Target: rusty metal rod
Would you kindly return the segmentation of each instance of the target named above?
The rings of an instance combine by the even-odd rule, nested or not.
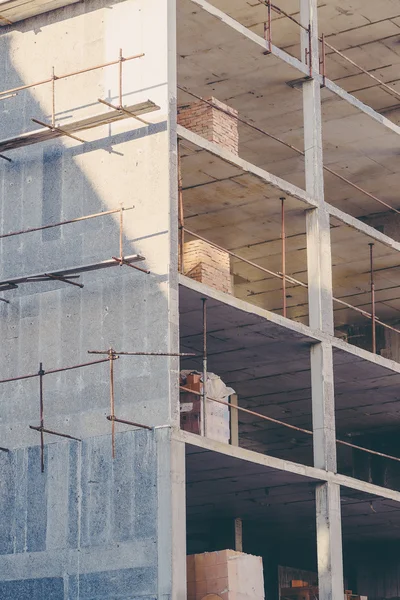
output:
[[[283,274],[278,272],[274,272],[267,269],[234,253],[186,228],[185,229],[186,232],[195,237],[206,242],[212,246],[225,252],[237,259],[242,261],[274,277],[281,279],[283,278]],[[370,319],[373,317],[370,313],[333,296],[332,300],[357,312]],[[285,275],[286,280],[290,283],[306,288],[308,288],[307,284],[288,275]],[[397,333],[400,333],[400,330],[399,330],[375,317],[375,322],[378,323],[384,327]]]
[[[245,413],[287,428],[309,435],[313,436],[313,431],[295,426],[290,424],[239,406],[217,399],[207,396],[207,400],[210,400]],[[336,438],[336,443],[343,445],[385,458],[400,462],[400,458],[389,455],[350,443]],[[202,392],[198,392],[180,385],[180,390],[200,396]]]
[[[172,353],[150,352],[124,352],[114,351],[116,356],[124,355],[131,356],[150,356],[173,357],[183,357],[200,356],[195,353]],[[95,351],[91,350],[93,351],[88,351],[89,354],[109,354],[109,351]]]
[[[56,79],[54,69],[54,65],[52,68],[52,106],[51,123],[53,128],[55,128],[55,116],[56,112],[55,93],[55,83]]]
[[[114,257],[113,255],[112,259],[117,262],[121,264],[121,265],[125,265],[135,269],[142,272],[146,274],[150,274],[150,271],[142,268],[130,263],[127,261],[118,257]]]
[[[52,131],[60,133],[67,136],[76,141],[83,143],[86,141],[70,133],[59,127],[54,126],[34,118],[31,118],[32,121],[45,127],[51,130]]]
[[[286,319],[287,313],[286,287],[286,244],[285,221],[285,210],[284,205],[285,197],[280,198],[281,202],[281,227],[282,249],[282,283],[283,305],[283,315]]]
[[[283,276],[276,273],[242,257],[229,250],[228,250],[217,244],[213,242],[186,228],[184,228],[186,232],[190,235],[208,243],[218,249],[228,253],[229,255],[250,265],[264,272],[280,279],[282,279]]]
[[[99,360],[83,363],[67,367],[59,368],[45,371],[43,375],[47,375],[67,371],[85,367],[102,363],[108,362],[108,359],[99,359]],[[17,381],[38,377],[40,373],[35,373],[31,374],[25,375],[6,379],[0,380],[0,384]]]
[[[119,217],[119,255],[122,261],[124,259],[123,248],[123,210],[121,205],[121,207]]]
[[[6,161],[11,163],[12,161],[13,160],[8,157],[2,154],[0,154],[0,158],[4,160],[6,160]]]
[[[109,415],[106,417],[109,421],[121,423],[123,424],[130,425],[150,430],[153,430],[153,427],[146,425],[118,418],[114,415]]]
[[[120,48],[119,53],[119,106],[122,107],[123,102],[122,98],[123,98],[122,90],[123,74],[123,57],[122,48]]]
[[[43,430],[44,426],[44,411],[43,388],[43,380],[44,372],[42,363],[40,363],[38,374],[39,378],[39,390],[40,412],[40,427],[41,459],[41,472],[44,473],[44,434]]]
[[[126,114],[131,117],[137,120],[146,125],[150,125],[150,122],[147,121],[143,119],[134,113],[128,110],[122,106],[121,105],[117,106],[109,102],[102,99],[98,98],[98,102],[99,102],[113,109]]]
[[[325,45],[335,53],[337,54],[354,66],[362,72],[367,75],[374,80],[381,86],[385,88],[391,94],[400,99],[400,93],[364,68],[349,58],[347,56],[325,41]]]
[[[178,138],[177,147],[177,158],[178,180],[178,213],[179,235],[179,259],[178,263],[179,272],[184,273],[184,232],[185,234],[184,225],[184,210],[183,199],[182,176],[181,166],[180,145],[180,141]]]
[[[277,13],[288,18],[297,25],[303,29],[307,31],[307,28],[300,22],[291,15],[287,13],[282,9],[276,5],[275,5],[271,3],[267,0],[258,0],[259,4],[263,4],[268,6],[269,3],[271,7],[276,13]]]
[[[266,3],[267,9],[267,20],[264,24],[264,38],[267,43],[268,47],[266,53],[271,53],[272,49],[272,23],[271,4],[271,0],[266,0],[265,5]]]
[[[206,401],[207,397],[207,336],[207,298],[202,298],[203,320],[203,356],[202,360],[203,368],[203,373],[202,406],[203,410],[202,431],[204,437],[206,435],[206,431],[207,418],[206,413],[207,405]]]
[[[115,459],[115,403],[114,380],[114,363],[115,353],[111,347],[108,352],[109,360],[110,385],[110,411],[111,415],[112,439],[112,458]]]
[[[48,224],[43,226],[16,231],[0,235],[0,239],[43,230],[74,223],[94,218],[110,215],[115,213],[120,212],[121,209],[115,209],[106,211],[83,216],[52,224]],[[123,211],[132,210],[135,206],[129,206],[131,207],[122,208]]]
[[[370,279],[371,301],[371,309],[372,331],[372,353],[376,354],[376,317],[375,294],[374,272],[373,265],[373,249],[374,243],[369,243],[370,253]]]
[[[306,30],[308,34],[308,41],[309,47],[308,51],[309,65],[309,76],[311,80],[313,77],[313,71],[312,56],[313,58],[312,51],[312,47],[311,22]]]
[[[212,102],[207,100],[182,86],[177,86],[179,89],[203,102],[235,119],[239,122],[264,135],[284,145],[300,155],[304,157],[305,156],[305,152],[290,144],[278,137],[256,126],[244,119],[233,115],[226,110]],[[400,211],[384,201],[347,179],[338,173],[332,170],[324,164],[323,169],[363,194],[384,206],[395,213],[400,214]]]
[[[71,285],[76,286],[82,289],[84,285],[70,280],[72,279],[68,277],[57,276],[52,274],[44,273],[43,276],[48,278],[51,279],[57,280]],[[30,280],[34,282],[34,279]]]
[[[95,70],[101,69],[110,66],[118,64],[120,61],[119,57],[117,60],[112,61],[86,68],[76,71],[56,76],[57,79],[64,79],[81,74]],[[4,95],[9,94],[27,89],[41,85],[49,83],[52,81],[52,77],[29,84],[27,84],[10,89],[1,91],[0,94],[0,101]],[[141,58],[146,55],[143,53],[135,55],[124,58],[124,61],[129,61],[134,59]]]
[[[33,430],[39,431],[39,432],[57,436],[81,442],[82,440],[79,438],[66,434],[47,429],[48,428],[33,426],[30,425],[29,428]]]
[[[321,54],[322,56],[320,64],[321,66],[321,73],[323,82],[321,87],[325,87],[326,83],[326,51],[325,36],[323,33],[321,36]]]

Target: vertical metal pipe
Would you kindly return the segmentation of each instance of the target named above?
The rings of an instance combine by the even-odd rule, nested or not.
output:
[[[177,161],[178,159],[178,200],[179,204],[178,208],[179,230],[179,270],[183,275],[184,271],[184,213],[183,202],[182,179],[181,165],[180,150],[180,141],[178,140],[177,152],[178,154]]]
[[[52,86],[52,114],[51,121],[52,127],[55,127],[55,79],[56,81],[54,66],[52,68],[52,80],[51,78]]]
[[[272,25],[271,4],[271,0],[266,0],[267,10],[267,19],[264,23],[264,38],[267,42],[267,52],[270,53],[272,49]]]
[[[373,249],[374,243],[369,243],[370,251],[370,280],[371,302],[371,310],[372,332],[372,352],[376,354],[376,318],[375,295],[374,271],[373,266]]]
[[[312,80],[312,41],[311,22],[308,27],[308,43],[309,45],[308,50],[309,70],[309,75]]]
[[[110,376],[110,410],[112,433],[112,458],[115,459],[115,405],[114,382],[114,363],[115,353],[111,347],[108,352],[109,358],[110,364],[109,362]]]
[[[40,363],[38,374],[39,374],[39,385],[40,407],[40,427],[41,449],[41,472],[44,473],[44,434],[43,430],[44,428],[44,410],[43,387],[43,377],[45,372],[42,367],[42,363]]]
[[[122,265],[122,260],[124,259],[123,252],[123,209],[122,204],[120,209],[119,230],[119,256],[121,260],[121,267]]]
[[[285,212],[284,205],[285,197],[281,197],[281,228],[282,250],[282,284],[283,306],[283,316],[286,317],[287,315],[286,286],[286,244],[285,221]]]
[[[322,71],[322,75],[323,81],[322,86],[325,87],[326,83],[326,54],[325,37],[324,33],[322,33],[321,40],[321,52],[322,56],[321,61]]]
[[[123,75],[122,68],[123,60],[122,49],[120,49],[119,52],[119,108],[122,108],[122,79]]]
[[[204,437],[206,434],[206,418],[207,396],[207,299],[202,297],[203,309],[203,395],[202,399],[203,409],[202,430],[201,432]]]

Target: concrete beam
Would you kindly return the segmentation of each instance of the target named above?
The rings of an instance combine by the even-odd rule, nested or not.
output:
[[[173,439],[207,450],[215,452],[262,466],[302,476],[322,483],[326,482],[358,491],[397,502],[400,502],[400,492],[375,485],[343,475],[317,468],[274,457],[220,442],[191,433],[174,428],[172,436]]]
[[[325,80],[325,87],[341,98],[391,131],[400,134],[400,127],[393,122],[377,112],[369,106],[365,104],[326,77]],[[254,33],[231,17],[205,0],[190,0],[195,4],[199,6],[217,18],[223,23],[229,26],[259,46],[265,51],[268,50],[267,43],[263,38]],[[309,77],[309,67],[294,57],[272,44],[271,50],[271,54],[279,58],[305,75]],[[323,79],[319,72],[319,66],[313,67],[313,77],[321,86],[323,83]]]
[[[195,4],[199,6],[217,18],[223,23],[227,25],[262,48],[263,52],[268,52],[270,48],[266,40],[253,32],[228,15],[205,0],[190,0]],[[299,70],[302,74],[307,75],[309,74],[309,69],[300,61],[286,52],[271,44],[271,54],[279,58],[293,67]]]
[[[306,208],[319,206],[317,200],[308,193],[303,190],[268,172],[244,160],[214,143],[207,140],[201,136],[179,125],[177,125],[177,131],[179,138],[187,141],[203,149],[250,174],[275,187],[290,196],[295,198],[304,203]],[[392,249],[400,253],[400,243],[354,217],[325,202],[325,208],[329,214],[345,224]]]

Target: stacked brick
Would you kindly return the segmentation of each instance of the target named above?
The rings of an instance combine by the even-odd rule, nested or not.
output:
[[[220,291],[231,294],[232,292],[232,279],[230,271],[230,257],[227,252],[220,250],[201,240],[196,240],[185,243],[184,248],[184,269],[185,275]]]
[[[234,154],[238,155],[238,144],[239,140],[238,133],[237,111],[212,97],[205,99],[214,106],[201,101],[179,106],[178,109],[178,123],[184,127],[221,146]]]
[[[230,550],[222,550],[224,551],[192,555],[187,557],[187,600],[202,600],[209,595],[215,595],[223,600],[265,600],[264,589],[262,558]]]

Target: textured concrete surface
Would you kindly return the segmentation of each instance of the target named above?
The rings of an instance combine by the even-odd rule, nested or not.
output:
[[[124,56],[144,53],[145,57],[123,64],[123,104],[152,100],[162,109],[148,116],[149,127],[131,119],[81,133],[85,145],[66,138],[9,152],[12,163],[0,163],[1,233],[43,225],[134,204],[134,209],[123,214],[123,254],[142,253],[149,276],[126,266],[82,275],[83,290],[60,282],[30,283],[6,294],[10,303],[0,305],[1,379],[37,372],[41,361],[45,370],[67,367],[99,358],[88,355],[88,350],[177,351],[176,159],[173,141],[175,94],[167,85],[173,78],[174,52],[168,55],[169,28],[165,27],[174,4],[171,0],[131,0],[111,2],[89,0],[6,27],[0,40],[0,77],[2,90],[47,78],[53,66],[57,75],[115,60],[121,47]],[[81,438],[82,443],[45,435],[45,473],[40,472],[40,435],[28,427],[39,424],[39,390],[37,378],[0,385],[0,443],[11,451],[0,456],[0,599],[73,600],[172,598],[172,558],[166,542],[170,539],[175,487],[184,489],[183,476],[178,472],[173,482],[169,466],[173,456],[168,426],[176,419],[178,404],[177,382],[173,394],[171,386],[178,359],[125,356],[115,362],[115,408],[117,417],[164,428],[148,432],[117,424],[116,459],[112,461],[109,395],[109,365],[103,364],[44,376],[45,427]],[[119,214],[0,240],[0,280],[100,261],[119,255]],[[56,82],[56,124],[61,124],[109,110],[96,100],[118,101],[118,66],[114,66]],[[49,122],[51,111],[51,85],[24,90],[0,105],[1,139],[35,129],[31,117]]]
[[[116,441],[116,460],[111,460],[110,439],[106,436],[87,439],[82,444],[66,441],[46,446],[44,475],[40,471],[40,453],[38,447],[22,448],[1,456],[1,514],[0,571],[2,575],[0,598],[63,599],[82,599],[156,597],[157,580],[157,444],[154,432],[136,431],[119,434]]]

